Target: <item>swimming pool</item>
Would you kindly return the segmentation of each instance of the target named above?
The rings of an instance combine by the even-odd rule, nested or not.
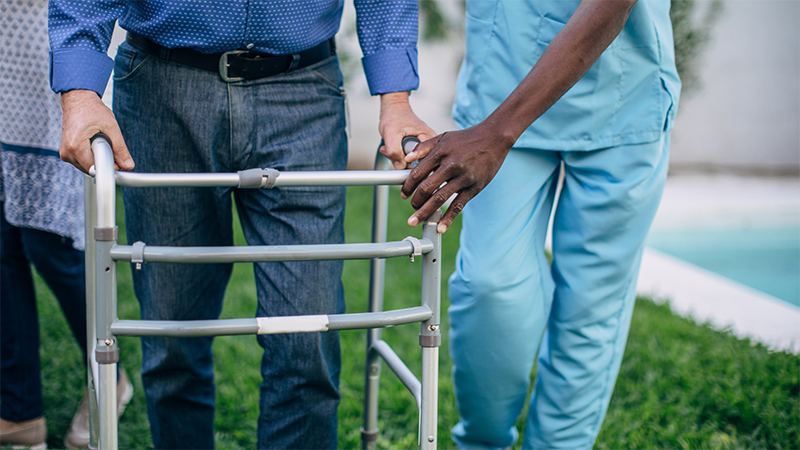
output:
[[[793,304],[800,306],[800,227],[782,227],[776,228],[675,230],[652,230],[648,237],[647,245],[663,252],[714,272]]]

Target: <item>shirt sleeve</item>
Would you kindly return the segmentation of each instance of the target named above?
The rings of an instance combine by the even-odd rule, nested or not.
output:
[[[115,22],[121,15],[124,9],[124,0],[50,0],[48,25],[50,45],[50,88],[56,92],[63,92],[75,89],[83,89],[95,91],[99,96],[103,94],[114,65],[113,61],[106,53],[110,44]]]
[[[362,62],[370,91],[372,95],[394,92],[416,90],[419,85],[417,60],[418,4],[416,0],[354,0],[357,18],[356,25],[360,44],[364,55]]]

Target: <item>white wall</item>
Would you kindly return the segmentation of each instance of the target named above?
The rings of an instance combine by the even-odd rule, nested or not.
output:
[[[720,167],[743,171],[796,174],[800,171],[800,2],[793,0],[725,0],[723,14],[713,30],[713,41],[702,56],[701,91],[682,100],[673,135],[671,161],[672,167],[677,170],[688,167]]]

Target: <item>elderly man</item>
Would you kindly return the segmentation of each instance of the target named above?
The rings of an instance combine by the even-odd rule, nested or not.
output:
[[[342,16],[342,1],[243,1],[178,2],[115,0],[105,2],[54,0],[50,2],[52,89],[62,93],[63,123],[61,157],[86,172],[93,162],[88,139],[100,131],[110,138],[118,168],[146,172],[231,172],[263,166],[289,171],[346,169],[345,94],[333,40]],[[246,239],[250,245],[343,243],[344,188],[337,187],[291,187],[266,190],[243,190],[195,188],[123,189],[129,243],[140,240],[155,246],[232,245],[231,192],[234,197]],[[340,360],[338,334],[324,333],[258,336],[263,349],[258,448],[335,448]],[[159,448],[211,448],[214,444],[214,390],[211,338],[155,338],[143,338],[143,378],[154,444]],[[381,95],[380,131],[390,148],[398,148],[404,135],[434,136],[431,130],[411,112],[407,93],[419,85],[416,68],[417,2],[356,0],[357,26],[364,57],[363,63],[372,95]],[[219,316],[232,265],[149,264],[134,272],[134,284],[143,319],[178,320],[214,319]],[[340,313],[344,311],[340,261],[255,263],[259,316]],[[116,19],[129,32],[113,63],[105,54]],[[114,67],[114,112],[109,111],[99,99]]]

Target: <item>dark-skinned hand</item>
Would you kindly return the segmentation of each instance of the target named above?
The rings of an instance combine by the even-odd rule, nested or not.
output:
[[[418,164],[410,173],[401,190],[401,196],[406,199],[412,196],[411,204],[417,211],[407,220],[410,226],[415,226],[428,218],[454,194],[456,196],[441,219],[437,228],[438,233],[444,233],[467,203],[489,184],[500,168],[513,143],[508,143],[497,134],[489,124],[483,122],[472,127],[458,131],[446,132],[418,145],[416,149],[405,158],[408,162],[419,160]]]

